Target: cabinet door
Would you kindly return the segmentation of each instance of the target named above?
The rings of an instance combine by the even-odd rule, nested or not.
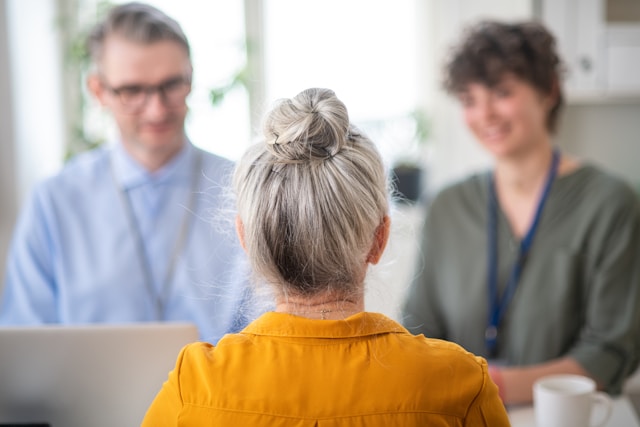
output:
[[[605,60],[607,65],[606,72],[606,86],[608,91],[612,93],[624,93],[629,92],[636,93],[640,93],[640,25],[634,26],[617,26],[608,28],[606,42],[606,55]]]
[[[543,0],[541,10],[542,20],[555,35],[558,43],[558,47],[567,69],[567,73],[565,85],[569,96],[601,90],[604,88],[604,77],[606,67],[603,60],[604,52],[604,0]]]
[[[605,0],[605,25],[606,29],[605,58],[607,64],[606,75],[606,84],[608,91],[616,93],[640,93],[640,0]]]
[[[640,95],[640,0],[541,0],[541,19],[557,37],[560,52],[566,64],[568,73],[565,86],[569,100],[582,101],[596,101],[608,99],[618,99],[637,100]]]

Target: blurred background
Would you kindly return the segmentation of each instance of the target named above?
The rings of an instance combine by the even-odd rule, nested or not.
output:
[[[476,145],[463,124],[457,106],[440,88],[440,70],[447,52],[467,24],[482,18],[542,20],[555,34],[568,71],[564,87],[568,103],[561,120],[557,143],[561,148],[623,177],[635,188],[640,190],[640,142],[640,0],[243,0],[149,0],[179,21],[191,42],[195,76],[186,131],[195,145],[236,160],[258,133],[262,113],[275,99],[293,96],[307,87],[331,87],[348,107],[353,121],[373,138],[382,153],[391,174],[416,176],[420,185],[404,193],[415,202],[394,206],[394,232],[388,251],[371,284],[368,307],[394,317],[411,274],[417,244],[416,237],[429,196],[447,184],[471,172],[489,166],[488,156]],[[87,31],[110,3],[102,0],[0,0],[0,274],[4,274],[4,260],[17,214],[32,185],[58,170],[70,156],[112,138],[114,125],[87,93],[83,84],[88,63],[81,46]]]

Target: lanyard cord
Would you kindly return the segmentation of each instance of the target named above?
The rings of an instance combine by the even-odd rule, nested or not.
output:
[[[147,256],[140,226],[136,218],[128,191],[117,184],[113,161],[111,161],[111,174],[118,191],[119,197],[123,206],[127,220],[135,242],[136,253],[142,272],[147,292],[154,302],[156,314],[156,320],[164,320],[166,304],[171,287],[173,278],[179,257],[184,248],[192,221],[196,200],[196,189],[202,165],[202,154],[197,150],[193,167],[191,171],[189,194],[187,208],[183,216],[181,225],[173,249],[166,273],[161,283],[161,288],[157,292],[153,283],[152,270]]]
[[[498,280],[497,276],[498,264],[498,201],[493,174],[489,175],[488,226],[488,302],[489,308],[488,323],[485,333],[485,342],[489,357],[495,357],[497,348],[498,328],[514,295],[540,220],[545,203],[548,198],[551,186],[557,174],[560,156],[559,150],[555,149],[553,154],[545,185],[537,207],[533,221],[528,231],[520,243],[517,258],[513,265],[508,281],[501,298],[498,294]]]

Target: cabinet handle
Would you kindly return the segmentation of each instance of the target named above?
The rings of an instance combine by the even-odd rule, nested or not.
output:
[[[585,72],[589,72],[591,71],[593,66],[592,61],[588,56],[581,56],[579,59],[579,64],[581,69]]]

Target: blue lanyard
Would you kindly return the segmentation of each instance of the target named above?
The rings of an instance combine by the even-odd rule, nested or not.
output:
[[[498,264],[498,202],[493,173],[489,178],[488,223],[488,302],[489,308],[488,325],[485,331],[485,341],[489,357],[496,357],[499,325],[514,295],[538,226],[542,212],[550,191],[551,186],[556,176],[559,164],[560,154],[558,150],[554,150],[552,160],[545,185],[537,207],[533,221],[528,231],[520,243],[517,257],[512,269],[505,289],[501,298],[498,294],[498,280],[497,276]]]

